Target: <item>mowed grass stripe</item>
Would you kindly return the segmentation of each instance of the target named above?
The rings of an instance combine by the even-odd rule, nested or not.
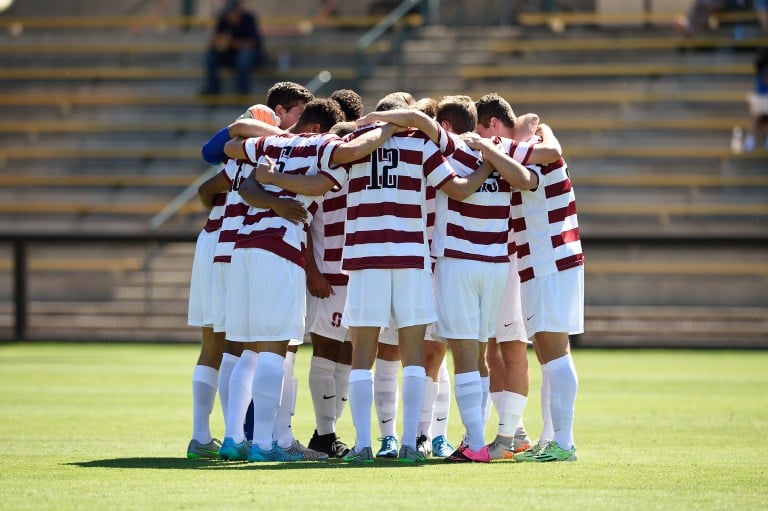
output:
[[[580,458],[579,462],[541,465],[498,462],[488,465],[450,466],[437,462],[418,467],[381,462],[369,467],[352,467],[334,463],[256,464],[193,461],[183,458],[191,430],[191,374],[200,348],[193,345],[165,345],[45,344],[0,344],[0,509],[357,509],[361,508],[421,510],[520,509],[756,509],[768,498],[764,432],[768,427],[768,352],[706,351],[574,350],[580,386],[576,409],[575,435]],[[293,427],[297,437],[306,443],[314,427],[307,381],[311,349],[302,346],[295,365],[300,395]],[[541,372],[531,355],[532,394],[525,415],[526,424],[534,439],[541,429],[538,392]],[[456,444],[463,432],[455,405],[450,416],[449,437]],[[355,441],[348,409],[338,427],[343,440]],[[211,419],[213,432],[220,437],[223,426],[218,402]],[[489,420],[488,440],[495,431],[495,411]]]

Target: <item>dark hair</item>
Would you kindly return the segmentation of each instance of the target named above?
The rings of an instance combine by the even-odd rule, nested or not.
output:
[[[495,93],[490,93],[480,98],[475,104],[477,112],[477,123],[487,127],[490,125],[490,121],[492,117],[497,117],[507,128],[513,129],[516,117],[510,104],[503,98]]]
[[[314,95],[305,87],[299,84],[292,82],[277,82],[268,90],[266,98],[267,105],[275,111],[276,105],[281,105],[288,111],[298,105],[308,103],[314,99]]]
[[[454,132],[458,134],[474,131],[477,124],[477,110],[473,101],[469,96],[462,95],[444,96],[439,102],[437,109],[436,119],[438,123],[445,121],[450,123]]]
[[[320,125],[320,131],[324,133],[328,132],[334,125],[344,120],[344,114],[336,101],[325,98],[322,99],[318,98],[308,102],[303,112],[297,121],[298,126],[303,126],[316,123]]]
[[[355,121],[361,117],[364,109],[363,101],[360,95],[356,92],[350,89],[340,89],[333,92],[329,97],[331,99],[337,101],[345,116],[345,121]]]

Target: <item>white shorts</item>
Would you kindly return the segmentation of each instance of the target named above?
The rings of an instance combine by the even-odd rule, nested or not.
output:
[[[486,343],[488,338],[494,336],[499,307],[502,301],[509,265],[505,263],[499,263],[442,257],[437,260],[435,272],[435,290],[438,314],[437,333],[442,337],[450,339],[478,340]]]
[[[567,270],[532,279],[521,284],[522,311],[524,315],[526,332],[532,337],[539,332],[567,333],[571,335],[584,333],[584,266],[579,266]]]
[[[432,323],[437,319],[432,286],[432,277],[430,271],[419,269],[368,269],[350,271],[346,302],[342,322],[346,327],[363,326],[372,326],[397,328]]]
[[[347,291],[347,286],[331,286],[335,294],[325,298],[321,298],[315,297],[307,293],[307,320],[306,329],[307,333],[312,333],[342,342],[348,341],[348,329],[342,325],[342,316],[346,299]]]
[[[528,343],[530,342],[526,333],[525,324],[522,312],[521,302],[520,281],[518,271],[517,258],[513,257],[509,265],[509,271],[502,301],[496,323],[496,339],[498,343],[517,341]]]
[[[226,332],[226,287],[230,264],[227,262],[213,262],[213,269],[212,299],[213,307],[213,328],[214,332]]]
[[[289,261],[271,252],[254,248],[234,250],[231,260],[227,284],[226,339],[237,342],[278,341],[290,340],[291,345],[303,344],[306,307],[306,286],[304,269]]]
[[[399,341],[397,329],[387,327],[380,330],[379,342],[383,344],[396,346],[399,345]],[[434,331],[435,322],[427,325],[425,336],[425,340],[433,340],[438,342],[447,343],[446,339],[439,337]]]
[[[188,326],[209,327],[213,326],[214,318],[212,297],[213,277],[213,261],[215,248],[218,240],[218,231],[210,233],[202,229],[197,238],[190,282],[188,309]]]

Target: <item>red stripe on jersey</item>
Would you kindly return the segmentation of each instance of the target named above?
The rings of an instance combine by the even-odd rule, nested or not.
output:
[[[522,204],[522,195],[520,191],[513,191],[511,197],[511,205],[514,206],[518,206]]]
[[[422,189],[423,179],[416,179],[410,176],[397,176],[397,190],[418,191]],[[348,193],[350,194],[360,192],[369,188],[370,184],[370,175],[365,175],[367,176],[353,178],[348,183]]]
[[[439,166],[445,162],[444,156],[438,151],[436,151],[427,158],[423,165],[424,171],[424,175],[427,176]]]
[[[570,179],[566,179],[555,183],[548,185],[544,188],[545,196],[547,199],[567,194],[571,191],[572,187]]]
[[[557,161],[544,165],[540,166],[540,168],[542,175],[546,175],[553,171],[554,171],[564,166],[565,162],[563,160],[561,156]]]
[[[264,236],[266,231],[277,231],[284,230],[284,227],[279,229],[268,229],[255,235],[240,239],[236,245],[236,249],[253,248],[257,248],[271,252],[292,262],[303,268],[305,268],[304,245],[300,251],[286,243],[283,239],[281,234],[276,235]]]
[[[348,276],[344,274],[325,274],[324,272],[323,276],[324,275],[328,281],[330,285],[335,286],[344,286],[348,285]]]
[[[525,243],[520,245],[516,245],[516,247],[517,257],[520,259],[530,255],[530,247],[528,243]]]
[[[344,259],[343,264],[343,269],[349,271],[368,269],[375,269],[424,268],[424,258],[417,256],[372,256],[366,257],[348,259]]]
[[[455,160],[472,170],[476,170],[483,162],[476,156],[461,150],[456,150],[450,155],[451,159]]]
[[[206,232],[214,232],[221,228],[222,221],[222,217],[221,215],[216,218],[212,218],[209,216],[203,228]],[[213,209],[226,205],[226,192],[222,192],[214,195],[213,201],[213,205],[212,209],[211,214],[214,214]],[[220,213],[223,214],[224,212]]]
[[[219,236],[219,243],[226,242],[236,242],[238,238],[238,233],[234,230],[222,230]]]
[[[568,217],[576,214],[576,208],[575,201],[571,201],[566,207],[562,208],[558,208],[548,212],[549,223],[555,223],[564,221]]]
[[[468,230],[456,224],[449,223],[446,228],[446,234],[449,236],[468,241],[477,245],[506,245],[508,241],[508,234],[505,232],[496,232],[474,231]]]
[[[447,257],[459,259],[472,260],[495,263],[509,263],[509,258],[507,255],[490,257],[451,249],[444,249],[444,257]]]
[[[244,217],[247,213],[249,208],[248,204],[244,203],[239,203],[235,204],[231,204],[226,207],[225,214],[226,217]]]
[[[551,237],[553,249],[563,245],[572,242],[580,240],[579,229],[578,227],[570,230],[564,231],[557,235]]]
[[[335,249],[326,248],[324,251],[324,261],[341,261],[342,253],[342,248],[333,248]]]
[[[347,212],[347,220],[355,220],[361,217],[376,217],[385,215],[389,215],[400,218],[422,218],[422,210],[420,205],[412,205],[397,203],[388,202],[377,204],[361,204],[357,206],[348,207]]]
[[[323,231],[325,236],[328,237],[343,235],[344,233],[344,221],[340,222],[337,222],[324,225]]]
[[[405,149],[402,148],[399,150],[400,162],[404,163],[416,165],[420,165],[422,162],[422,152],[413,150]]]
[[[266,210],[252,215],[246,216],[243,222],[243,225],[253,225],[266,218],[275,218],[280,216],[271,209],[270,210]]]
[[[339,195],[341,196],[324,198],[323,203],[323,208],[325,212],[337,211],[346,208],[346,195]]]
[[[580,266],[584,265],[584,257],[583,253],[578,253],[556,261],[556,264],[559,271],[563,271],[571,268]]]
[[[363,231],[347,234],[345,238],[345,245],[350,246],[355,245],[385,243],[410,243],[423,244],[424,240],[423,231],[414,232],[400,231],[388,229],[371,231]]]
[[[533,268],[531,267],[530,267],[523,270],[519,271],[519,275],[521,283],[528,281],[534,278],[535,277]]]
[[[448,209],[458,213],[462,216],[471,218],[497,220],[502,219],[507,219],[509,215],[509,206],[500,206],[478,205],[460,201],[450,198],[448,200]]]
[[[515,232],[519,233],[525,231],[527,227],[526,226],[525,218],[523,217],[511,219],[510,224],[511,229]]]
[[[213,262],[231,263],[231,255],[220,255],[214,257]]]
[[[215,232],[221,228],[222,223],[222,219],[220,218],[218,219],[213,220],[211,219],[207,220],[207,221],[204,227],[204,230],[209,233]]]

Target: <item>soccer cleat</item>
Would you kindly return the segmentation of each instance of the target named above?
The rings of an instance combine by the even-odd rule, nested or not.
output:
[[[346,463],[363,463],[370,464],[374,463],[374,459],[371,447],[366,447],[358,451],[354,448],[347,453],[343,458],[342,456],[342,461]]]
[[[513,447],[514,453],[520,453],[525,451],[531,448],[532,443],[526,432],[524,428],[518,427],[515,433],[514,438],[514,442]]]
[[[440,435],[432,439],[432,456],[435,457],[445,458],[451,455],[454,450],[453,446],[448,442],[447,438],[443,435]]]
[[[514,460],[522,462],[529,462],[534,461],[535,456],[542,452],[549,442],[540,440],[535,444],[528,449],[520,453],[514,454]]]
[[[397,458],[399,445],[398,440],[393,436],[387,436],[383,438],[378,438],[381,442],[381,447],[376,454],[376,458]]]
[[[251,444],[246,439],[239,443],[235,443],[231,437],[225,437],[223,442],[219,450],[219,457],[222,459],[232,461],[244,461],[248,459],[249,451],[251,448]]]
[[[190,440],[187,451],[187,458],[192,459],[219,459],[219,451],[221,444],[219,440],[213,438],[209,443],[203,444],[194,439]]]
[[[411,464],[416,463],[421,463],[426,461],[426,458],[416,449],[407,445],[403,445],[400,449],[398,456],[398,462],[403,463],[407,463]]]
[[[563,461],[575,461],[579,458],[577,458],[575,446],[568,450],[562,449],[555,441],[551,441],[547,446],[542,449],[540,453],[534,456],[533,461],[540,462]]]
[[[513,444],[513,442],[506,442],[498,434],[494,441],[487,445],[491,460],[509,460],[513,459],[515,454]]]
[[[251,447],[247,458],[249,462],[291,462],[302,461],[302,452],[290,451],[279,446],[274,441],[270,450],[262,450],[256,442]]]
[[[350,450],[348,446],[336,436],[334,432],[322,435],[318,435],[315,429],[312,439],[308,442],[308,448],[317,451],[325,453],[330,457],[335,458],[343,458]]]
[[[416,444],[416,448],[422,455],[422,456],[426,458],[430,456],[431,452],[431,443],[427,436],[422,434],[417,439]]]
[[[290,454],[297,454],[301,456],[301,460],[306,461],[325,461],[330,457],[327,453],[315,450],[304,446],[297,440],[295,438],[290,447],[283,449]]]
[[[467,463],[471,462],[484,463],[489,463],[491,459],[488,446],[483,446],[480,450],[474,451],[465,445],[461,445],[456,451],[444,459],[446,463]]]

